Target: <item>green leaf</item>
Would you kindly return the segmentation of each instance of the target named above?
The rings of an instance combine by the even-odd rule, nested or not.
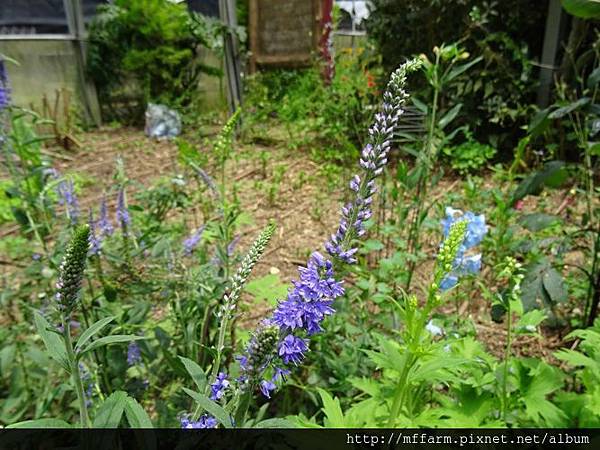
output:
[[[591,99],[588,97],[582,97],[576,101],[555,110],[548,115],[548,119],[558,119],[563,117],[574,111],[583,107],[590,103]]]
[[[109,336],[103,337],[94,341],[78,353],[79,357],[80,356],[90,351],[103,346],[108,345],[133,341],[138,340],[142,340],[146,338],[140,336],[122,335],[113,335]]]
[[[457,66],[451,70],[445,78],[444,83],[448,83],[460,75],[465,72],[473,66],[481,61],[484,58],[480,56],[467,63]]]
[[[511,203],[514,203],[528,195],[539,195],[545,186],[556,188],[563,184],[568,179],[568,174],[563,161],[552,161],[547,163],[546,163],[543,169],[535,173],[528,175],[519,185],[513,194]]]
[[[248,282],[245,288],[245,291],[254,297],[255,302],[267,302],[271,304],[275,304],[276,300],[286,297],[288,287],[287,283],[283,283],[278,274],[268,274],[266,275]]]
[[[533,213],[522,216],[519,220],[519,223],[525,228],[531,231],[537,232],[546,228],[556,223],[561,222],[561,220],[559,217],[542,213]]]
[[[179,359],[181,360],[187,371],[192,378],[198,388],[201,393],[205,390],[207,379],[206,375],[200,366],[196,363],[190,359],[180,356],[179,355]]]
[[[600,19],[600,0],[561,0],[562,5],[565,10],[570,14],[577,17],[587,19]]]
[[[346,421],[343,413],[341,409],[340,402],[338,398],[332,398],[328,392],[321,388],[317,388],[321,398],[323,405],[322,409],[326,417],[324,423],[326,427],[331,428],[342,428],[346,427]]]
[[[153,425],[148,415],[141,405],[133,398],[127,397],[125,404],[125,412],[127,419],[129,423],[132,428],[153,428]]]
[[[564,280],[562,276],[558,271],[553,268],[550,268],[542,274],[542,279],[543,287],[546,293],[551,300],[554,304],[559,303],[566,302],[568,298],[568,294],[565,285]]]
[[[460,111],[463,105],[462,103],[459,103],[452,108],[439,120],[438,125],[440,129],[443,129],[450,123],[454,120]]]
[[[267,419],[257,423],[253,428],[296,428],[296,424],[287,419],[281,418],[270,418],[272,419]]]
[[[29,420],[12,424],[6,426],[7,429],[16,428],[72,428],[72,425],[62,420],[58,419],[50,418],[45,419]]]
[[[545,131],[550,123],[548,117],[550,113],[550,109],[546,107],[546,109],[538,111],[534,116],[528,127],[527,133],[534,138],[538,136]]]
[[[70,372],[70,368],[67,355],[65,344],[62,338],[56,333],[49,331],[51,329],[51,325],[47,321],[37,310],[34,314],[34,319],[37,330],[45,345],[50,357],[56,360],[66,371]]]
[[[567,349],[562,349],[554,353],[555,357],[573,366],[578,367],[578,366],[587,367],[591,369],[596,370],[600,367],[600,363],[597,362],[593,359],[579,352],[573,350]]]
[[[600,81],[600,67],[596,67],[588,77],[587,82],[587,88],[589,89],[593,89]]]
[[[567,294],[561,274],[556,271],[546,260],[543,260],[528,266],[521,288],[522,293],[521,298],[524,310],[529,311],[539,308],[552,308],[557,304],[567,300]]]
[[[127,400],[127,394],[122,391],[116,391],[107,398],[103,402],[98,409],[96,416],[93,422],[93,428],[118,428],[121,421]]]
[[[75,351],[81,348],[87,343],[89,339],[97,333],[108,324],[113,321],[115,317],[108,317],[99,320],[93,324],[83,332],[77,341],[75,347]]]
[[[232,428],[232,423],[230,415],[219,405],[215,402],[211,400],[205,395],[191,390],[186,388],[182,389],[191,397],[205,410],[214,417],[226,428]]]

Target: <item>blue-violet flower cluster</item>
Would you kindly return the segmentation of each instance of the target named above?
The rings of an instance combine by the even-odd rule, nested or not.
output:
[[[444,278],[440,284],[440,288],[443,292],[453,287],[457,284],[460,277],[469,274],[474,274],[480,271],[481,267],[481,253],[467,253],[480,244],[488,230],[483,214],[477,215],[469,211],[464,213],[460,210],[447,207],[445,211],[446,217],[441,221],[444,237],[447,238],[452,224],[460,220],[466,221],[467,225],[464,239],[452,264],[452,270]]]

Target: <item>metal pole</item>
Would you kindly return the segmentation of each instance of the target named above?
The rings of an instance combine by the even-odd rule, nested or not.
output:
[[[553,79],[554,72],[558,69],[555,65],[560,39],[560,30],[563,13],[560,0],[550,0],[548,7],[548,12],[546,22],[539,80],[539,86],[537,94],[537,105],[543,108],[547,106],[549,102]]]
[[[224,42],[225,64],[226,74],[228,86],[228,102],[229,108],[232,114],[242,103],[241,72],[241,67],[235,30],[237,26],[236,11],[234,0],[219,0],[219,11],[221,20],[226,24],[227,30],[223,36]]]
[[[85,34],[85,27],[81,4],[80,0],[63,0],[64,8],[66,13],[69,33],[72,37],[77,68],[85,114],[87,121],[93,122],[96,126],[100,126],[101,122],[100,114],[94,85],[88,81],[85,75],[86,51],[83,39]]]

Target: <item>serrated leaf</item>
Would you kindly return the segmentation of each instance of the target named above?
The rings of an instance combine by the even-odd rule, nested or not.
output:
[[[83,332],[77,341],[75,348],[76,351],[84,346],[89,340],[92,337],[100,331],[107,325],[112,321],[113,321],[115,317],[108,317],[99,320],[93,324]]]
[[[197,387],[200,392],[204,391],[206,387],[207,379],[206,375],[200,366],[196,363],[190,359],[180,356],[179,358],[185,367],[187,371],[192,378]]]
[[[323,405],[322,409],[326,417],[324,422],[326,427],[331,428],[342,428],[346,427],[346,422],[341,408],[339,398],[333,398],[328,392],[321,388],[317,388],[321,398]]]
[[[122,418],[127,400],[127,394],[122,391],[116,391],[104,400],[98,409],[96,416],[93,422],[93,428],[118,428]]]
[[[145,339],[145,337],[138,336],[124,335],[114,335],[103,337],[94,341],[78,353],[78,357],[92,350],[99,348],[103,346],[114,344],[128,342]]]
[[[44,343],[50,357],[57,361],[66,371],[70,372],[70,369],[65,345],[63,339],[57,334],[51,331],[50,332],[51,326],[45,318],[37,311],[34,314],[34,319],[37,331]]]
[[[129,423],[132,428],[153,428],[153,425],[148,415],[141,405],[133,398],[127,396],[125,403],[125,412],[127,419]]]
[[[230,415],[219,405],[215,402],[209,399],[206,395],[199,393],[186,388],[182,389],[191,397],[205,410],[214,417],[226,428],[232,428],[232,423]]]
[[[72,425],[62,420],[53,418],[43,419],[29,420],[12,424],[6,426],[7,429],[32,428],[73,428]]]
[[[595,370],[599,370],[600,364],[593,359],[587,356],[582,353],[572,350],[568,349],[562,349],[554,353],[556,358],[566,362],[571,365],[575,367],[579,366],[586,367]]]

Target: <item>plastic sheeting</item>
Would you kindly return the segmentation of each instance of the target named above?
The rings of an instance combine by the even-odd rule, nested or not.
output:
[[[160,139],[169,139],[178,136],[181,132],[181,120],[179,114],[175,111],[170,109],[165,105],[149,103],[145,113],[145,133],[148,137]]]

